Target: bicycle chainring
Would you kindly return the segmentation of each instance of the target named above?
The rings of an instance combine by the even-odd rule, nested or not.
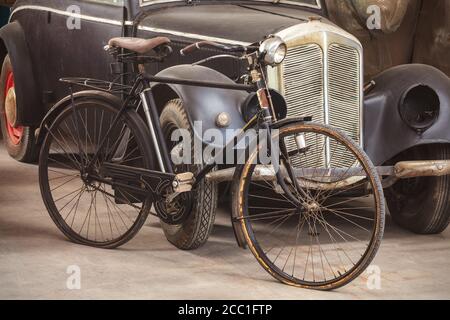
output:
[[[184,223],[189,217],[191,213],[192,209],[192,192],[183,193],[176,197],[170,204],[167,200],[168,196],[174,192],[170,184],[166,184],[159,188],[160,200],[155,202],[155,209],[158,216],[163,222],[169,225],[180,225]]]

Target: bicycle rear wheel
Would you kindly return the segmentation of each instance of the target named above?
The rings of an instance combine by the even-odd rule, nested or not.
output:
[[[273,138],[279,140],[280,150],[280,171],[286,186],[285,190],[274,180],[261,173],[261,169],[275,170],[273,166],[257,164],[258,155],[265,150],[261,144],[251,152],[246,164],[238,167],[236,175],[241,177],[235,181],[233,188],[234,202],[233,211],[234,223],[259,263],[274,277],[285,284],[304,288],[326,290],[334,289],[347,284],[356,278],[368,267],[378,250],[383,233],[385,212],[383,192],[379,177],[372,163],[358,145],[339,131],[326,126],[310,123],[298,123],[281,128],[278,135]]]
[[[112,100],[98,99],[95,94],[79,99],[62,111],[49,128],[41,150],[39,165],[39,179],[42,197],[52,219],[60,230],[72,241],[85,245],[104,248],[115,248],[127,242],[135,236],[145,222],[151,207],[151,202],[123,188],[114,188],[109,184],[88,177],[91,175],[102,177],[102,167],[104,163],[113,163],[143,169],[150,169],[154,166],[145,123],[135,111],[126,111],[121,118],[118,125],[106,136],[118,112],[118,105]],[[99,149],[100,155],[89,175],[86,166]],[[104,147],[100,148],[102,139],[106,139]]]

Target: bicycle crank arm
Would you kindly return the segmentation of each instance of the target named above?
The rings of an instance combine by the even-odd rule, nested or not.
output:
[[[195,179],[194,174],[190,172],[186,173],[176,174],[175,178],[172,183],[173,191],[175,191],[171,194],[167,196],[166,201],[167,203],[171,203],[176,198],[183,193],[189,192],[192,191],[194,185],[196,180]]]

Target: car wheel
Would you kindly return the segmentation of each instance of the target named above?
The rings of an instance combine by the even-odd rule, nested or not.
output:
[[[208,239],[213,227],[217,208],[218,189],[216,184],[203,181],[192,194],[191,211],[185,220],[179,224],[168,224],[163,221],[161,223],[163,230],[168,241],[178,248],[185,250],[190,250],[198,248],[205,244]],[[161,125],[166,139],[170,147],[172,133],[177,129],[181,129],[188,130],[192,139],[194,133],[181,100],[177,99],[168,102],[163,111],[160,118]],[[174,166],[177,173],[190,171],[194,173],[198,173],[202,169],[203,165],[191,165]]]
[[[11,62],[9,56],[7,55],[4,60],[1,73],[0,84],[0,118],[2,134],[7,151],[11,157],[19,161],[28,163],[37,161],[37,153],[35,145],[34,129],[30,127],[15,126],[14,124],[16,115],[16,100],[14,74]]]
[[[391,215],[394,221],[402,227],[418,234],[437,234],[443,232],[447,227],[450,221],[450,176],[444,176],[440,177],[423,177],[401,180],[385,192],[386,198]],[[426,159],[443,160],[450,159],[450,146],[444,145],[434,145],[432,146],[424,146],[414,150],[410,153],[408,158],[402,155],[403,160],[428,160]]]

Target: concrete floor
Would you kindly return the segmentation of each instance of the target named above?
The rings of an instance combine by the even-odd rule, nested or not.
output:
[[[0,150],[0,299],[228,299],[439,299],[450,299],[450,279],[448,275],[450,260],[450,230],[439,236],[417,236],[400,229],[388,220],[386,235],[381,249],[373,264],[381,269],[381,289],[370,289],[367,285],[367,273],[348,286],[333,292],[318,292],[293,288],[278,283],[262,270],[249,252],[237,248],[225,209],[220,213],[213,235],[206,246],[194,252],[183,252],[172,247],[165,239],[157,221],[152,217],[137,237],[123,248],[112,251],[94,249],[73,244],[67,241],[52,223],[40,198],[36,166],[20,164],[10,159],[1,145]],[[73,265],[79,266],[81,271],[81,290],[67,290],[67,268]]]

